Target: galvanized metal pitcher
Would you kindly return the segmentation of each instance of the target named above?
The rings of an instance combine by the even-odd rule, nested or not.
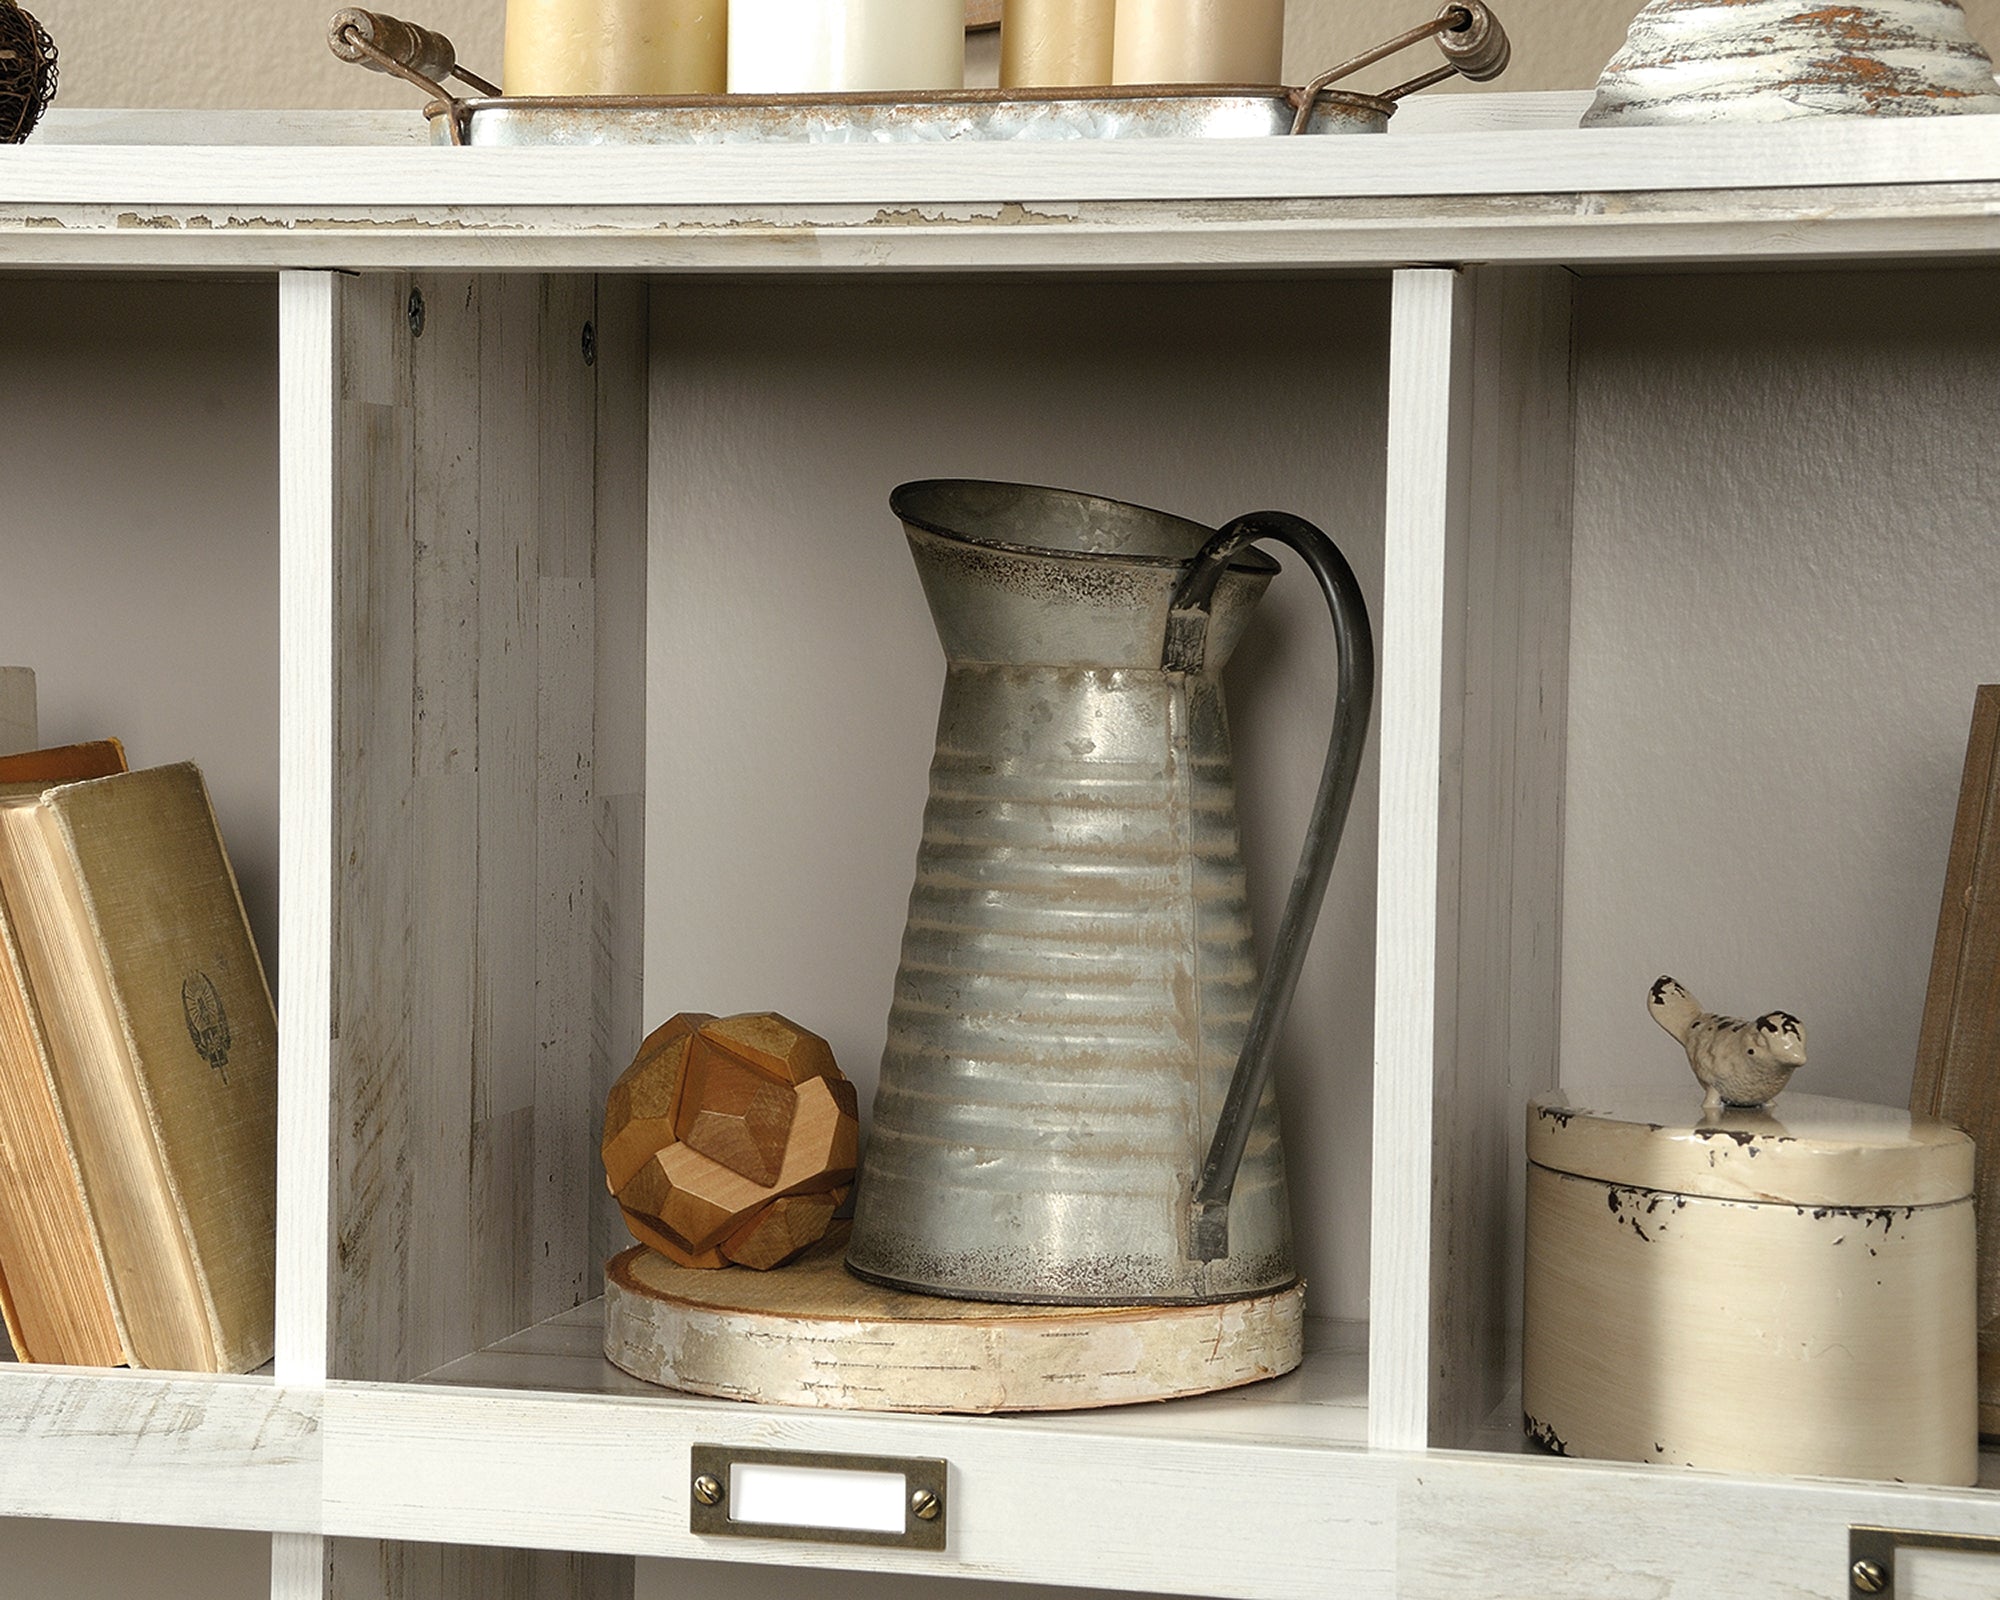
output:
[[[1348,565],[1325,535],[1295,516],[1260,512],[1217,530],[1136,506],[1024,485],[932,480],[893,493],[948,659],[931,788],[847,1263],[862,1276],[927,1293],[1016,1302],[1099,1304],[1203,1302],[1285,1287],[1295,1278],[1271,1061],[1351,800],[1372,694],[1372,644],[1364,605]],[[1339,680],[1335,727],[1300,865],[1262,984],[1254,962],[1220,673],[1278,564],[1252,545],[1270,538],[1290,546],[1321,582],[1336,626]]]

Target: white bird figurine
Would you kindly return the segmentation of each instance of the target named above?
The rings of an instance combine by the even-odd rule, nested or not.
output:
[[[1807,1061],[1803,1023],[1785,1011],[1772,1011],[1750,1021],[1705,1012],[1691,994],[1671,976],[1662,976],[1649,988],[1648,1007],[1655,1020],[1684,1046],[1693,1073],[1705,1090],[1704,1111],[1714,1112],[1726,1106],[1755,1108],[1767,1104],[1785,1088],[1793,1072]]]

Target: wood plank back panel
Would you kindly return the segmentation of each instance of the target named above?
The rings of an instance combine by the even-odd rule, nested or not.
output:
[[[1975,1191],[1981,1224],[1978,1237],[1980,1433],[2000,1435],[2000,1154],[2000,960],[2000,686],[1987,684],[1976,692],[1921,1028],[1910,1108],[1959,1123],[1975,1138],[1979,1154]]]
[[[1569,542],[1569,275],[1556,270],[1504,269],[1455,273],[1426,268],[1397,274],[1394,306],[1381,713],[1383,784],[1377,943],[1377,1059],[1371,1283],[1370,1440],[1380,1448],[1461,1444],[1484,1421],[1507,1387],[1511,1326],[1518,1326],[1522,1103],[1530,1091],[1556,1081],[1563,729],[1566,712]]]
[[[297,421],[287,436],[288,561],[287,670],[302,686],[287,704],[286,957],[289,1209],[281,1363],[298,1378],[407,1381],[596,1294],[609,1232],[593,1148],[605,1088],[637,1047],[643,694],[625,684],[643,671],[645,298],[631,287],[612,295],[615,329],[599,332],[594,279],[303,274],[287,280],[285,346]],[[340,1543],[328,1561],[331,1594],[628,1594],[631,1564]],[[596,421],[602,379],[619,394],[620,427],[601,448]],[[621,793],[599,794],[598,741],[614,745]],[[609,594],[598,573],[600,494],[607,504]],[[287,1585],[311,1584],[310,1553],[286,1564]],[[615,361],[591,359],[618,338]]]
[[[1571,447],[1569,366],[1572,278],[1558,269],[1489,269],[1473,273],[1464,605],[1448,606],[1447,625],[1464,628],[1459,678],[1445,689],[1459,707],[1456,793],[1448,780],[1440,808],[1455,817],[1457,838],[1440,852],[1455,859],[1455,919],[1440,893],[1440,973],[1456,971],[1448,1033],[1441,1020],[1435,1074],[1431,1296],[1431,1444],[1460,1446],[1486,1421],[1507,1390],[1520,1321],[1525,1101],[1557,1080],[1563,735],[1567,700]]]
[[[645,279],[607,276],[597,281],[594,328],[597,424],[595,434],[594,739],[595,824],[591,870],[594,955],[589,1051],[595,1074],[589,1105],[601,1109],[614,1080],[636,1055],[643,1033],[644,838],[647,705],[645,659],[648,535],[650,296]],[[591,1143],[589,1261],[601,1266],[630,1239],[613,1197],[597,1177],[595,1121],[586,1131]]]

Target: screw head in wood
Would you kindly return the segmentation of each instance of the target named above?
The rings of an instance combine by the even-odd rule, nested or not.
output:
[[[1884,1592],[1888,1583],[1886,1572],[1877,1562],[1867,1559],[1854,1561],[1851,1571],[1852,1586],[1857,1592],[1868,1595],[1878,1595]]]
[[[700,1474],[693,1480],[692,1491],[697,1501],[706,1506],[717,1506],[724,1498],[724,1486],[718,1478],[709,1474]]]
[[[917,1489],[911,1497],[911,1507],[916,1517],[924,1521],[934,1521],[941,1513],[941,1503],[936,1493],[928,1489]]]

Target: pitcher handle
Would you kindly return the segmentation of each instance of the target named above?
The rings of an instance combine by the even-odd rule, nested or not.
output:
[[[1174,595],[1162,658],[1163,671],[1197,672],[1203,669],[1213,595],[1224,569],[1244,547],[1265,539],[1277,540],[1297,553],[1311,569],[1327,601],[1335,632],[1338,685],[1332,732],[1300,858],[1240,1056],[1192,1198],[1188,1248],[1190,1260],[1211,1261],[1228,1256],[1228,1208],[1255,1111],[1270,1076],[1279,1029],[1291,1003],[1350,807],[1373,701],[1374,652],[1366,606],[1350,565],[1326,534],[1299,517],[1281,512],[1258,512],[1236,519],[1207,541]]]

